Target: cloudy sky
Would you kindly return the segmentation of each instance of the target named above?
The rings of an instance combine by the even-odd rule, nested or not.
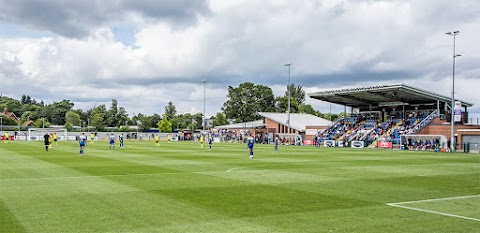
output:
[[[403,83],[413,85],[447,96],[451,95],[452,75],[453,37],[444,34],[449,31],[459,30],[460,34],[456,37],[457,60],[455,84],[456,97],[475,104],[471,112],[480,113],[480,2],[476,0],[230,0],[90,0],[75,1],[54,0],[0,0],[0,94],[16,98],[24,94],[47,103],[67,98],[75,103],[76,108],[88,109],[100,104],[109,104],[113,98],[130,113],[163,114],[166,103],[172,101],[180,113],[203,111],[203,79],[206,79],[206,115],[210,116],[219,111],[226,99],[228,86],[236,86],[246,81],[270,86],[276,95],[283,95],[288,81],[288,71],[284,64],[291,63],[291,82],[303,86],[307,93],[340,88]],[[329,112],[329,104],[309,99],[314,108],[323,112]],[[333,105],[333,112],[343,111],[343,107]]]

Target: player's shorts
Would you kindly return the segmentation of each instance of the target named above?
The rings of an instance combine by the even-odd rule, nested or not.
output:
[[[159,141],[154,141],[157,143],[159,143]]]
[[[44,143],[47,147],[50,143],[48,142],[44,142]]]
[[[82,142],[78,145],[80,145],[80,147],[84,147],[85,145],[86,144]]]
[[[110,141],[110,144],[113,145],[114,143],[114,141]]]
[[[57,142],[57,139],[54,139],[55,142]]]

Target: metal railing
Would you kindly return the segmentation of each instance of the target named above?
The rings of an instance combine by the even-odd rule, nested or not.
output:
[[[327,125],[329,126],[318,133],[319,136],[324,135],[322,134],[334,127],[336,127],[337,123],[341,121],[342,120],[344,120],[344,116],[343,116],[339,118],[333,122],[329,125]]]
[[[436,110],[430,114],[416,125],[414,126],[412,134],[416,134],[421,131],[421,130],[435,119],[438,115],[437,110]]]

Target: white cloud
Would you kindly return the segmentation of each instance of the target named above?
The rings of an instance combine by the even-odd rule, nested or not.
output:
[[[86,108],[105,103],[108,107],[112,98],[131,113],[161,114],[168,101],[173,101],[179,112],[203,111],[203,79],[207,79],[207,115],[214,115],[226,100],[227,88],[247,81],[271,86],[277,96],[283,94],[287,81],[287,71],[283,64],[292,62],[292,83],[304,85],[307,93],[316,90],[391,83],[406,83],[449,96],[451,91],[452,38],[445,35],[445,31],[460,30],[461,34],[457,38],[457,51],[463,55],[458,59],[456,86],[458,97],[475,104],[471,111],[480,112],[480,100],[476,90],[480,83],[480,48],[476,45],[480,33],[477,29],[480,22],[480,5],[476,0],[456,2],[447,0],[397,1],[349,1],[345,0],[263,1],[244,0],[238,1],[211,0],[206,7],[201,0],[191,8],[185,8],[173,1],[164,1],[153,7],[151,1],[143,1],[138,7],[122,0],[120,5],[98,5],[101,16],[80,9],[69,16],[85,14],[85,20],[78,20],[79,31],[75,32],[54,26],[51,19],[32,17],[18,21],[17,27],[46,30],[53,34],[45,38],[5,36],[0,38],[0,79],[2,94],[19,98],[23,93],[47,101],[70,99],[79,107]],[[112,32],[112,26],[124,24],[135,24],[134,44],[127,45],[120,43]],[[13,22],[31,10],[24,1],[12,6],[17,10],[0,13],[0,21]],[[329,105],[313,100],[307,101],[322,111],[329,111]],[[162,17],[152,17],[153,12],[162,12]],[[69,3],[62,3],[57,7],[70,8]],[[164,9],[176,9],[172,16]],[[7,4],[0,0],[0,6]]]

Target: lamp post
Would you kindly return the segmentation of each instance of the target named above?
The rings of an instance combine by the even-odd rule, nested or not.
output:
[[[329,117],[330,121],[332,121],[331,108],[331,103],[330,101],[329,108]]]
[[[87,119],[87,132],[89,132],[89,125],[90,119]]]
[[[3,131],[3,117],[0,117],[0,131]]]
[[[45,120],[43,116],[42,118],[42,128],[46,127],[45,126]]]
[[[453,36],[453,59],[452,78],[452,86],[451,105],[451,151],[454,151],[456,142],[454,132],[454,127],[455,121],[454,116],[455,96],[454,98],[455,82],[455,73],[456,57],[461,56],[460,54],[456,54],[456,46],[455,42],[456,37],[459,33],[459,31],[455,31],[453,32],[447,32],[446,34],[450,36]]]
[[[205,99],[206,95],[206,84],[207,80],[205,79],[203,80],[202,81],[204,85],[204,90],[203,105],[203,118],[202,122],[203,130],[205,130],[206,121],[205,118],[205,103],[206,97]]]
[[[290,85],[290,68],[292,64],[293,63],[290,63],[283,65],[288,67],[288,84],[287,88],[288,94],[288,116],[287,123],[288,129],[288,133],[290,133],[290,100],[291,96]]]

